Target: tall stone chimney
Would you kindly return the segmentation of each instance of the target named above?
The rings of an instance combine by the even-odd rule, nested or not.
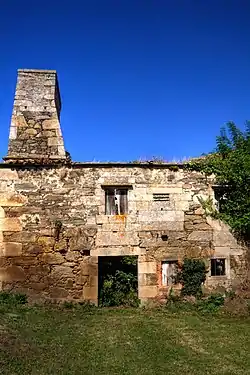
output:
[[[50,70],[18,70],[17,82],[13,109],[11,122],[7,157],[3,158],[8,162],[12,162],[20,160],[33,161],[46,160],[51,159],[60,161],[66,159],[63,139],[60,126],[60,117],[61,103],[56,71]]]

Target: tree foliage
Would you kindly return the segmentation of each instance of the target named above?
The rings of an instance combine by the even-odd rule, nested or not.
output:
[[[226,126],[222,128],[220,134],[217,138],[217,145],[214,152],[188,164],[188,168],[198,170],[208,174],[215,174],[217,184],[221,187],[220,210],[219,217],[230,225],[234,232],[249,242],[250,236],[250,122],[246,123],[245,131],[241,131],[233,122],[229,122]]]

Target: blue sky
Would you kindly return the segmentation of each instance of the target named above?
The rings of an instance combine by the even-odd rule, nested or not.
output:
[[[74,0],[68,1],[0,0],[0,124],[1,128],[0,147],[0,156],[6,155],[8,135],[16,78],[17,68],[57,69],[63,105],[61,122],[66,148],[76,161],[125,161],[139,159],[149,159],[155,156],[169,159],[196,156],[213,149],[220,127],[229,120],[235,121],[241,128],[250,117],[250,1],[232,0],[182,0],[120,0]]]

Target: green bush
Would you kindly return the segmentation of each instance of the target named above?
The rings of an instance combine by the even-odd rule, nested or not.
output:
[[[67,310],[82,311],[88,312],[94,309],[96,309],[96,305],[86,300],[84,301],[79,301],[81,302],[75,301],[64,301],[61,306],[62,306],[62,308]]]
[[[26,304],[27,302],[27,297],[25,294],[21,293],[20,293],[1,292],[0,293],[0,304],[8,304],[15,305]]]
[[[107,275],[107,278],[104,280],[102,289],[100,293],[100,305],[105,306],[126,306],[137,307],[139,304],[139,300],[137,296],[137,277],[132,273],[127,273],[120,270],[116,270],[115,275]]]
[[[63,304],[63,308],[68,309],[73,309],[74,307],[74,303],[71,301],[64,301]]]
[[[208,298],[199,300],[197,303],[197,309],[202,312],[206,312],[210,313],[217,312],[220,308],[220,307],[224,305],[225,298],[222,294],[218,293],[214,294],[211,294]]]
[[[177,281],[181,283],[182,285],[181,295],[183,296],[187,295],[190,296],[194,296],[198,297],[202,295],[202,291],[201,286],[204,281],[205,281],[207,272],[205,264],[203,260],[199,259],[191,259],[185,258],[183,263],[181,266],[179,271],[177,275]]]
[[[171,303],[175,304],[176,303],[182,301],[182,299],[180,295],[175,293],[174,289],[171,287],[170,291],[167,298],[167,302],[168,304]]]
[[[175,296],[168,299],[167,304],[166,306],[168,310],[172,312],[189,311],[196,311],[203,314],[204,313],[214,313],[218,311],[223,306],[225,301],[225,297],[221,294],[219,293],[215,293],[217,294],[211,294],[209,297],[195,300],[194,298],[193,302],[182,297]]]

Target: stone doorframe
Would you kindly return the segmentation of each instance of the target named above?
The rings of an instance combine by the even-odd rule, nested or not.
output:
[[[148,261],[146,259],[145,250],[141,249],[138,251],[131,251],[131,248],[114,249],[110,248],[105,248],[105,250],[92,250],[89,257],[83,262],[82,267],[82,277],[86,276],[88,278],[88,282],[83,286],[83,299],[88,301],[93,304],[98,305],[98,260],[99,256],[126,256],[128,255],[133,256],[133,255],[138,257],[138,263],[137,267],[138,273],[138,297],[143,305],[148,299],[156,298],[158,292],[157,277],[157,262],[152,260]],[[155,274],[154,280],[155,279],[155,284],[152,285],[152,278]]]

